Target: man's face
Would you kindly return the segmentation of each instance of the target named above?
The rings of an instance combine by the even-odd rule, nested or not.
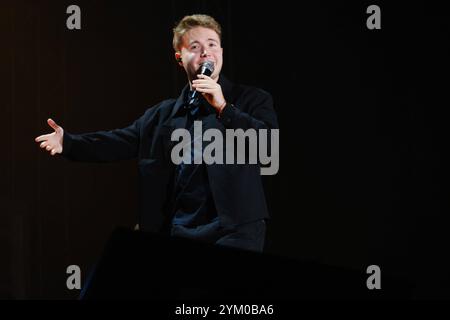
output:
[[[175,54],[183,59],[180,64],[183,66],[190,82],[196,78],[196,73],[204,61],[212,61],[214,64],[214,71],[211,78],[217,81],[221,70],[223,61],[222,57],[223,49],[221,46],[220,39],[217,33],[212,29],[201,27],[196,27],[183,34],[182,41],[181,50]]]

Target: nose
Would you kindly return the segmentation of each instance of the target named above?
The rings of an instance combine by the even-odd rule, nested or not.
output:
[[[208,57],[209,55],[208,51],[207,51],[205,47],[202,51],[201,56],[202,57]]]

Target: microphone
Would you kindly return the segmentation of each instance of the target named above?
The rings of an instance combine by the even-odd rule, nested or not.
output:
[[[206,61],[202,63],[198,71],[197,70],[197,74],[201,74],[203,75],[210,76],[214,71],[214,63],[211,61]],[[199,94],[195,89],[190,95],[188,98],[188,104],[191,105],[197,98]]]

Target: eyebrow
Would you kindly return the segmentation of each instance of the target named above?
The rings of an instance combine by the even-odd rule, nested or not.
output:
[[[216,39],[210,38],[208,38],[207,41],[213,41],[217,43],[219,43]],[[197,40],[195,40],[190,43],[188,44],[191,45],[195,43],[201,43]]]

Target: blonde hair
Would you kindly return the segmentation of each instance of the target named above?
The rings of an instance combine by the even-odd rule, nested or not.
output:
[[[203,27],[211,29],[215,31],[218,35],[221,40],[221,27],[219,23],[212,17],[208,15],[200,14],[195,14],[193,15],[185,16],[182,20],[178,22],[176,26],[173,29],[173,47],[175,51],[179,51],[182,42],[182,38],[186,32],[196,27]]]

